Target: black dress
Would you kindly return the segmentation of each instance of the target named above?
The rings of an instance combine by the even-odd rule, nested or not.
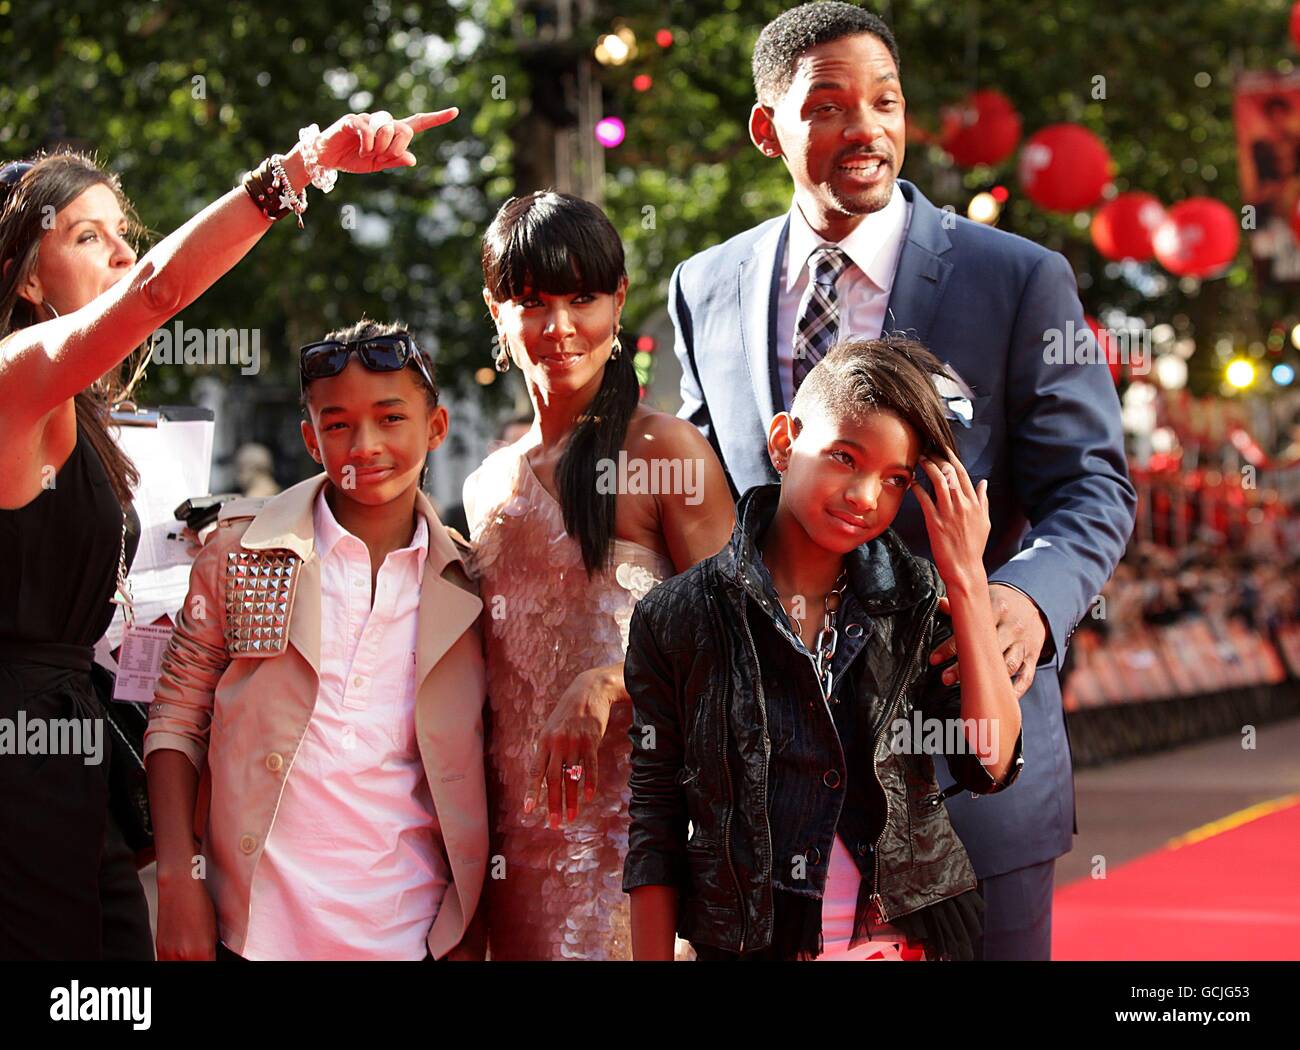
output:
[[[8,729],[8,744],[0,755],[0,959],[153,959],[147,906],[132,856],[108,810],[111,735],[91,679],[93,647],[111,624],[124,514],[101,460],[79,429],[75,447],[47,490],[18,510],[0,510],[0,730]],[[97,719],[99,728],[84,739],[76,754],[19,753],[52,749],[54,720]],[[134,555],[140,526],[132,508],[127,508],[128,558]],[[44,722],[46,745],[33,747],[32,726]]]

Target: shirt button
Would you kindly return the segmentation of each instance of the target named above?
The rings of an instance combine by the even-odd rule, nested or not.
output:
[[[250,854],[255,851],[257,844],[256,838],[250,834],[244,834],[240,840],[240,848],[243,853]]]
[[[272,772],[277,772],[281,770],[284,764],[282,755],[278,753],[273,752],[267,755],[265,762],[267,769]]]
[[[353,685],[359,687],[363,684],[364,680],[361,676],[355,676],[353,680]]]
[[[837,770],[832,769],[825,772],[823,779],[823,783],[829,788],[834,789],[838,787],[840,783],[840,775]]]

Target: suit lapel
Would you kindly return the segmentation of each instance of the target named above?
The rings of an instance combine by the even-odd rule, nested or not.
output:
[[[933,323],[952,265],[941,257],[952,245],[941,224],[940,213],[917,188],[905,180],[898,181],[906,198],[912,202],[912,217],[895,276],[884,324],[884,332],[899,331],[912,331],[918,340],[927,345]]]
[[[757,242],[751,255],[741,261],[738,271],[738,288],[741,341],[764,431],[782,401],[779,378],[776,374],[776,293],[780,264],[788,237],[789,215],[786,220]]]

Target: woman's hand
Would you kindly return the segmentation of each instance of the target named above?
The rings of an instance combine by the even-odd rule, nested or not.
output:
[[[983,553],[991,530],[986,479],[975,486],[958,458],[950,453],[948,458],[922,457],[920,464],[930,478],[936,494],[933,499],[914,481],[913,489],[924,514],[931,550],[931,556],[943,580],[950,590],[959,584],[966,585],[983,578]]]
[[[531,813],[537,804],[544,780],[547,788],[549,824],[558,829],[566,813],[569,821],[576,820],[578,808],[578,783],[563,771],[562,766],[581,766],[585,801],[593,800],[598,781],[598,749],[605,732],[613,703],[627,695],[622,685],[620,665],[592,669],[577,676],[562,696],[539,734],[529,771],[530,785],[524,801],[524,813]]]
[[[215,959],[217,932],[215,909],[211,898],[202,880],[190,877],[185,871],[175,882],[167,883],[160,881],[158,888],[158,920],[156,942],[157,960],[162,961],[199,961]]]
[[[350,114],[337,121],[323,132],[319,145],[318,163],[323,167],[354,173],[368,173],[389,168],[414,166],[417,158],[407,149],[414,136],[426,130],[449,122],[459,114],[455,107],[435,112],[415,114],[402,120],[395,120],[386,110],[370,114]]]

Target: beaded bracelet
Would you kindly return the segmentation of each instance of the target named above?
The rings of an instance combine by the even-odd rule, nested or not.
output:
[[[272,167],[283,190],[280,200],[280,207],[288,206],[295,214],[300,229],[304,228],[302,217],[308,206],[305,187],[301,197],[295,192],[282,164],[282,157],[273,154],[270,160]]]

